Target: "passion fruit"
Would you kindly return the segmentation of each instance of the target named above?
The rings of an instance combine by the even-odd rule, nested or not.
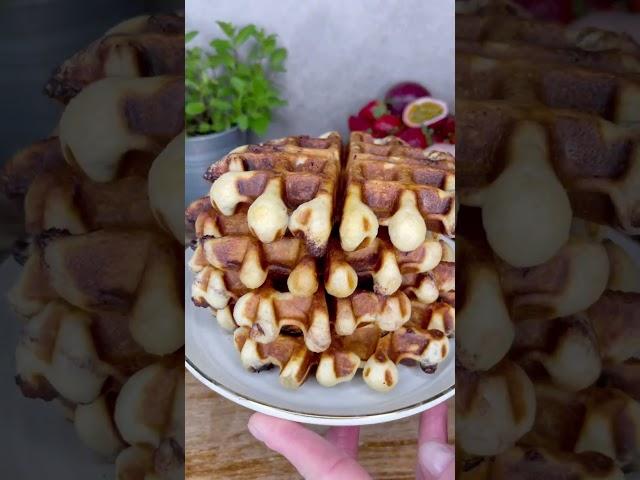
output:
[[[403,120],[406,125],[410,127],[418,127],[431,125],[447,117],[448,113],[448,108],[445,102],[431,97],[422,97],[413,101],[406,106],[403,112]]]

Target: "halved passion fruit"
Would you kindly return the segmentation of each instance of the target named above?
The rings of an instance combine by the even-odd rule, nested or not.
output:
[[[413,101],[406,106],[403,112],[403,120],[406,125],[410,127],[414,127],[428,126],[441,120],[448,115],[448,108],[445,102],[431,97],[422,97]]]

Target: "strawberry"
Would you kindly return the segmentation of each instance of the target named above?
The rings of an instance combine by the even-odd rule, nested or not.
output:
[[[423,149],[427,147],[427,142],[423,133],[422,129],[418,128],[408,128],[401,132],[396,136],[406,142],[413,147],[419,148]]]
[[[371,123],[365,119],[359,116],[350,116],[348,122],[349,127],[350,131],[369,131],[372,127]]]
[[[455,116],[450,115],[445,118],[434,124],[430,127],[432,131],[431,134],[433,139],[435,143],[442,142],[446,142],[455,143]]]
[[[368,103],[359,111],[358,116],[363,119],[373,122],[377,119],[388,113],[387,107],[385,103],[379,100],[373,100]]]
[[[386,135],[393,135],[400,131],[403,125],[401,119],[390,114],[385,114],[381,116],[374,122],[373,127],[374,132]]]

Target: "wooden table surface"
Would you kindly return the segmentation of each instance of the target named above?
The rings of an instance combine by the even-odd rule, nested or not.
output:
[[[301,478],[284,458],[268,449],[260,442],[253,439],[246,427],[251,411],[237,405],[214,393],[198,382],[190,373],[186,372],[186,477],[190,480],[284,480]],[[405,480],[415,479],[417,416],[403,420],[361,428],[359,461],[370,473],[374,479]],[[453,432],[453,408],[449,408],[450,436]]]

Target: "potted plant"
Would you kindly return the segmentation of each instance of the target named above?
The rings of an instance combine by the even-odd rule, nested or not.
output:
[[[273,109],[285,104],[271,78],[274,72],[283,72],[287,51],[279,45],[275,34],[269,34],[252,24],[239,28],[229,23],[218,21],[218,25],[225,36],[210,41],[211,51],[206,51],[199,47],[187,48],[185,63],[185,117],[187,138],[185,148],[186,202],[207,194],[208,186],[201,176],[209,165],[237,146],[246,144],[248,131],[261,135],[266,133],[272,117]],[[186,35],[185,41],[188,45],[199,33],[193,30]]]

